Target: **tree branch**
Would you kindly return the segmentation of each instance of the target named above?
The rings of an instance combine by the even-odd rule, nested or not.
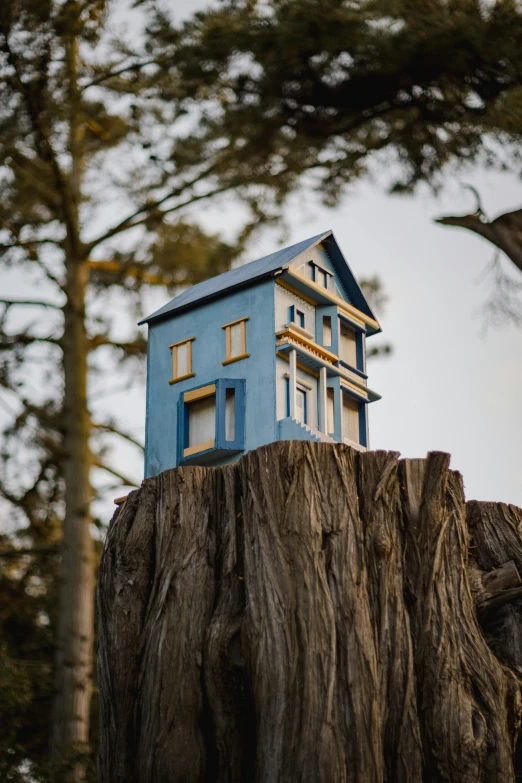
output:
[[[103,75],[98,78],[93,80],[82,87],[80,91],[84,92],[91,87],[98,86],[104,82],[123,74],[124,73],[140,69],[152,64],[158,64],[156,60],[147,60],[147,61],[126,66],[119,69]]]
[[[522,210],[519,209],[499,216],[489,223],[481,218],[481,213],[459,216],[445,216],[434,220],[438,224],[465,228],[483,237],[504,252],[522,273]]]
[[[146,352],[147,342],[144,338],[138,338],[134,341],[120,342],[112,340],[104,335],[97,335],[90,339],[89,351],[93,351],[100,347],[107,346],[122,350],[129,355],[142,355]]]
[[[129,434],[123,432],[117,428],[113,425],[109,424],[100,424],[92,422],[92,426],[96,429],[105,432],[117,435],[134,445],[142,451],[144,450],[144,445],[134,438]]]
[[[234,188],[235,184],[228,184],[228,185],[218,188],[213,191],[193,197],[170,208],[162,210],[157,210],[158,219],[162,220],[164,216],[179,210],[203,200],[205,200],[228,191]],[[110,233],[96,241],[97,244],[104,241],[109,238],[122,231],[142,225],[146,223],[150,220],[150,214],[141,219],[121,228],[114,233]],[[167,201],[170,196],[162,200]]]
[[[147,203],[128,216],[96,239],[85,245],[88,254],[90,254],[94,248],[103,242],[130,228],[140,225],[147,221],[150,217],[151,213],[157,210],[163,204],[171,199],[181,195],[185,191],[189,189],[206,177],[210,175],[217,166],[217,161],[191,181],[183,184],[169,192],[168,194],[161,198]],[[194,197],[189,201],[184,202],[180,207],[199,200],[203,197]],[[159,211],[159,215],[163,215],[179,207],[175,207],[171,210]],[[146,213],[146,217],[134,223],[136,218]],[[215,194],[213,193],[202,196],[205,198]],[[219,189],[216,193],[221,192]]]
[[[55,345],[61,348],[61,340],[56,338],[48,337],[41,337],[24,333],[20,333],[18,334],[0,335],[0,351],[12,349],[17,346],[26,347],[37,342],[43,342]]]
[[[0,303],[9,306],[7,307],[14,306],[22,305],[31,306],[40,306],[61,311],[62,307],[53,303],[49,302],[34,300],[27,300],[5,299],[0,299]]]
[[[130,479],[115,469],[112,468],[99,460],[95,459],[92,464],[96,467],[106,471],[120,480],[124,486],[138,487],[139,484]]]
[[[22,556],[32,556],[45,555],[49,554],[54,555],[59,554],[59,544],[55,545],[49,545],[26,548],[6,550],[0,550],[0,558],[5,559],[15,559]]]

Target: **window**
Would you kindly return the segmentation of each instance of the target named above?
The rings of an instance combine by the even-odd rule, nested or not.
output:
[[[344,441],[348,440],[360,444],[359,412],[359,403],[347,394],[343,393],[342,418],[342,433]]]
[[[184,394],[184,400],[187,418],[186,425],[187,429],[183,453],[184,457],[210,449],[215,446],[216,430],[216,384],[211,384]]]
[[[329,288],[328,278],[333,277],[331,273],[319,266],[315,262],[309,261],[307,267],[306,272],[308,277],[310,277],[312,281],[317,283],[325,288]]]
[[[331,316],[323,316],[323,346],[332,346],[332,337]]]
[[[298,309],[293,305],[289,307],[290,315],[290,322],[294,323],[301,327],[301,328],[305,328],[305,316],[304,312]]]
[[[341,361],[352,367],[357,367],[356,336],[354,330],[350,328],[341,321],[340,330],[340,349],[339,354]]]
[[[226,357],[222,364],[225,365],[249,357],[247,351],[246,328],[246,323],[249,319],[246,317],[222,326],[225,331],[226,349]]]
[[[298,385],[296,387],[296,401],[295,416],[296,420],[304,424],[308,424],[307,407],[307,392],[308,391]]]
[[[187,461],[204,464],[206,453],[211,452],[214,458],[216,451],[223,452],[224,457],[229,452],[244,450],[244,379],[220,379],[213,383],[188,391],[181,395],[179,413],[179,462]]]
[[[196,374],[192,372],[192,344],[195,338],[192,337],[169,346],[172,351],[172,379],[168,382],[172,384],[194,376]]]
[[[332,435],[335,431],[335,409],[334,394],[334,390],[328,387],[327,392],[327,433]]]
[[[235,441],[235,388],[226,388],[225,407],[225,433],[226,441]]]

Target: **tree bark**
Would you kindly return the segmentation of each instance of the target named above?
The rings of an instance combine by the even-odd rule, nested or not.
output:
[[[58,758],[69,753],[74,749],[84,749],[89,739],[89,723],[92,688],[92,664],[94,633],[94,552],[90,529],[90,505],[92,492],[90,482],[91,457],[89,448],[90,418],[87,403],[87,367],[88,345],[85,327],[84,302],[87,279],[87,265],[78,261],[68,265],[67,302],[64,308],[64,335],[62,339],[65,386],[64,393],[64,449],[65,511],[61,549],[56,665],[55,695],[51,743],[52,757]],[[83,775],[81,765],[76,767],[71,776],[72,780],[81,780]]]
[[[92,681],[92,670],[94,635],[94,549],[90,531],[91,516],[90,507],[92,496],[90,473],[92,462],[89,444],[91,423],[87,400],[87,381],[89,344],[86,326],[85,299],[89,276],[89,268],[80,237],[80,216],[82,167],[81,120],[81,94],[77,80],[78,40],[71,34],[65,42],[67,85],[69,96],[69,140],[70,170],[61,193],[67,234],[64,244],[66,276],[65,286],[64,327],[62,339],[64,382],[63,426],[64,442],[65,511],[61,549],[58,622],[57,627],[55,691],[51,732],[51,757],[57,759],[73,756],[64,775],[68,781],[81,781],[84,777],[84,768],[77,754],[88,749]]]
[[[360,454],[342,445],[281,441],[247,454],[238,464],[221,468],[179,468],[145,481],[115,513],[106,540],[98,583],[101,726],[99,761],[100,783],[287,781],[366,783],[441,781],[514,783],[518,771],[516,747],[521,715],[520,684],[514,658],[514,624],[510,629],[513,651],[501,658],[494,646],[495,622],[486,611],[478,617],[479,580],[509,561],[522,560],[522,513],[516,508],[503,517],[496,504],[468,504],[468,522],[460,475],[449,470],[449,456],[435,452],[425,460],[399,460],[396,453],[374,452]],[[493,557],[482,531],[501,518],[507,531]],[[516,608],[517,596],[500,611]]]

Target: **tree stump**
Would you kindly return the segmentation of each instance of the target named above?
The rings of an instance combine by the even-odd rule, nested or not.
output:
[[[393,783],[397,782],[512,783],[522,778],[517,742],[521,717],[522,637],[522,511],[510,505],[464,501],[461,475],[449,469],[449,455],[433,452],[424,460],[400,460],[395,452],[358,453],[346,446],[306,442],[278,442],[246,454],[238,464],[221,468],[182,467],[149,479],[116,511],[107,536],[98,580],[100,725],[99,783],[298,783]]]

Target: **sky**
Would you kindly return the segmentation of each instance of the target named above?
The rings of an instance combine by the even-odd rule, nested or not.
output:
[[[399,451],[403,457],[424,457],[428,451],[444,451],[452,454],[451,465],[463,475],[467,499],[502,501],[522,506],[522,329],[508,323],[497,329],[486,329],[484,307],[493,278],[484,273],[496,250],[483,239],[463,230],[439,226],[432,221],[436,216],[473,212],[474,199],[462,182],[473,184],[481,194],[485,213],[492,217],[522,205],[522,183],[515,176],[476,169],[447,179],[446,187],[436,196],[422,186],[413,197],[388,196],[378,181],[355,184],[333,210],[322,206],[317,195],[303,190],[292,197],[285,212],[287,230],[282,244],[289,245],[331,228],[356,277],[380,276],[389,299],[383,312],[377,312],[384,334],[368,341],[386,340],[394,346],[392,356],[369,362],[369,386],[383,396],[370,406],[370,448]],[[107,367],[107,388],[99,405],[99,417],[117,415],[125,429],[143,441],[145,412],[144,367],[138,372],[134,386],[122,390],[113,367]],[[204,217],[205,227],[224,232],[229,239],[237,228],[237,205],[225,202],[224,207],[192,212],[193,218]],[[139,482],[143,474],[142,457],[134,448],[116,447],[110,457],[113,465]],[[250,261],[276,250],[282,239],[280,230],[257,234],[243,260]],[[168,6],[178,19],[207,4],[194,0],[168,0]],[[25,290],[25,280],[19,275],[10,275],[1,287],[4,295],[20,296]],[[149,313],[170,299],[166,293],[157,291],[151,296]],[[101,517],[108,521],[114,507],[110,499],[96,507]],[[520,272],[506,259],[501,260],[504,270],[520,282]],[[130,315],[122,308],[114,312],[115,321],[127,322]]]

